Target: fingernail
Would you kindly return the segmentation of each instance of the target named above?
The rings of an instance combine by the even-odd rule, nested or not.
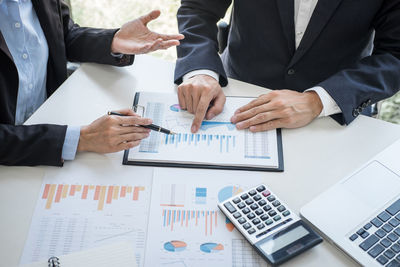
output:
[[[207,119],[209,120],[214,118],[215,116],[215,114],[211,113],[209,114]]]
[[[240,110],[239,109],[235,111],[234,114],[236,114],[240,113]]]
[[[234,123],[236,122],[237,118],[236,116],[232,116],[231,118],[231,122]]]
[[[197,131],[197,126],[193,125],[191,128],[192,133],[198,132]]]
[[[150,119],[149,118],[146,122],[146,123],[151,124],[154,122]]]
[[[237,130],[238,129],[242,129],[243,125],[243,123],[239,123],[237,124],[236,125]]]
[[[256,130],[255,126],[252,126],[248,129],[252,132],[254,132]]]

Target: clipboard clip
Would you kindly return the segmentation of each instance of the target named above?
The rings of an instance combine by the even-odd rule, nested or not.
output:
[[[48,260],[48,267],[61,267],[60,262],[58,257],[50,257]]]
[[[145,107],[141,105],[134,105],[133,108],[134,112],[138,114],[142,117],[144,116],[145,112]]]

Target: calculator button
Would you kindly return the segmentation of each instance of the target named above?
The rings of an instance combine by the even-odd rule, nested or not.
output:
[[[389,222],[389,224],[393,226],[394,227],[398,226],[400,223],[400,221],[395,218],[392,218]]]
[[[361,236],[361,235],[366,231],[362,228],[358,230],[357,233],[357,234]]]
[[[359,247],[365,251],[369,250],[371,247],[379,241],[379,237],[378,239],[375,235],[371,235],[370,237],[361,243],[360,243]],[[350,238],[350,240],[354,241],[358,236],[357,234],[353,234]],[[353,238],[355,239],[352,239]]]
[[[378,257],[377,260],[380,264],[385,265],[388,261],[388,259],[384,256],[382,255]]]
[[[273,202],[276,198],[272,195],[267,198],[269,202]]]
[[[276,215],[273,219],[276,221],[278,221],[282,218],[281,217],[280,215]]]
[[[271,219],[269,219],[265,221],[265,223],[267,226],[273,223],[273,220]]]
[[[259,218],[264,221],[268,219],[270,217],[266,214],[264,214]]]
[[[400,199],[399,199],[386,209],[386,211],[392,215],[393,215],[397,214],[400,210]]]
[[[247,208],[245,208],[241,211],[245,214],[249,213],[250,211],[250,209],[246,207]]]
[[[260,230],[262,229],[266,226],[264,224],[260,224],[256,227]]]
[[[386,224],[381,228],[384,230],[389,233],[389,232],[393,230],[393,228],[390,224]]]
[[[241,200],[240,198],[236,198],[232,200],[234,201],[233,202],[236,204],[242,201]]]
[[[248,232],[250,235],[256,232],[257,231],[253,228],[252,227],[249,231],[248,229]]]
[[[243,228],[246,230],[250,228],[251,227],[250,223],[245,223],[244,225],[243,223]]]
[[[391,248],[395,253],[399,253],[400,251],[400,245],[396,244],[394,244]]]
[[[363,228],[366,230],[370,229],[372,226],[372,224],[371,223],[367,223],[366,226],[365,224]]]
[[[253,196],[257,194],[256,190],[252,190],[247,193],[251,196]]]
[[[257,209],[255,212],[256,214],[260,216],[260,215],[264,213],[265,212],[261,209]]]
[[[399,238],[396,234],[392,233],[391,233],[386,237],[393,242],[397,241]]]
[[[387,233],[383,230],[382,229],[378,229],[375,233],[377,236],[381,238],[385,236],[386,234]]]
[[[400,227],[397,227],[394,231],[399,237],[400,235]]]
[[[258,209],[258,205],[255,203],[253,204],[249,207],[253,210],[254,210]]]
[[[247,215],[248,219],[252,219],[256,217],[254,213],[251,213]]]
[[[256,218],[253,220],[252,219],[252,223],[255,225],[259,224],[261,222],[260,219]]]
[[[268,203],[264,200],[262,200],[258,202],[258,205],[263,206],[267,204]]]
[[[241,209],[242,209],[247,206],[242,202],[238,204],[237,207]]]
[[[272,208],[268,205],[266,205],[266,206],[262,208],[266,211],[272,210],[270,209]]]
[[[250,197],[246,194],[242,194],[241,197],[242,200],[245,200],[249,198]]]
[[[235,207],[229,202],[228,202],[224,204],[225,208],[231,213],[233,213],[237,211]]]
[[[360,236],[364,239],[369,236],[369,232],[365,232]]]
[[[378,218],[373,218],[375,219],[371,220],[371,222],[374,226],[378,228],[383,224]]]
[[[269,216],[271,216],[271,217],[276,215],[277,214],[275,210],[270,210],[272,211],[268,212]]]
[[[246,222],[246,219],[242,218],[241,218],[237,221],[241,224],[242,224]]]
[[[385,238],[381,240],[380,244],[386,248],[387,248],[392,245],[392,242],[388,240],[390,239]]]
[[[285,217],[289,215],[290,215],[290,211],[287,210],[282,213],[284,217],[285,215]]]
[[[286,210],[285,206],[282,205],[277,208],[279,212],[282,212]]]
[[[259,192],[261,192],[264,191],[266,189],[265,186],[262,185],[258,187],[255,189]]]
[[[389,220],[391,216],[385,211],[382,212],[382,213],[377,216],[381,221],[385,222]]]
[[[385,266],[390,267],[396,267],[400,266],[400,265],[399,261],[395,260],[393,260],[387,265]]]
[[[281,203],[277,200],[276,200],[272,203],[274,207],[276,207],[280,205]]]
[[[241,217],[241,214],[238,212],[237,212],[233,214],[233,216],[236,220],[237,219]]]
[[[251,199],[248,199],[244,202],[248,205],[250,205],[254,203],[255,202]]]
[[[387,258],[392,259],[395,255],[395,253],[391,250],[389,249],[385,251],[384,254]]]
[[[256,201],[262,200],[261,199],[262,197],[260,195],[256,195],[252,198]]]
[[[267,197],[271,194],[270,191],[266,190],[268,191],[265,191],[262,193],[264,197]]]
[[[358,237],[358,235],[356,234],[354,234],[348,238],[352,241],[353,241],[357,239]]]
[[[368,253],[371,257],[376,258],[379,254],[383,252],[384,250],[383,246],[379,244],[378,244],[372,248],[372,249],[368,251]]]

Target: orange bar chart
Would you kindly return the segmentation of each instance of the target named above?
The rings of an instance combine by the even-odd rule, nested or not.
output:
[[[66,184],[45,184],[42,195],[42,199],[46,200],[45,209],[51,209],[54,203],[60,203],[64,200],[72,198],[82,201],[97,201],[97,210],[102,211],[106,205],[112,204],[112,201],[116,201],[120,199],[129,199],[132,201],[138,201],[140,196],[140,191],[145,191],[145,187],[141,186],[132,186],[100,185],[84,185],[74,184],[70,185]]]

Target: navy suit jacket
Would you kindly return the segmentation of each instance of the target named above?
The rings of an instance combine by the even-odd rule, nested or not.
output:
[[[92,62],[122,66],[133,63],[134,56],[124,56],[121,60],[111,56],[111,43],[116,30],[109,30],[80,27],[71,20],[68,8],[61,0],[31,0],[36,12],[47,41],[49,48],[49,56],[47,68],[47,91],[48,97],[58,88],[67,77],[67,59],[71,61]],[[47,124],[24,126],[14,126],[18,91],[18,73],[11,54],[0,31],[0,165],[50,165],[61,166],[63,162],[61,157],[67,125],[51,125]]]
[[[322,86],[332,97],[343,112],[332,116],[340,124],[348,124],[371,104],[391,96],[400,89],[400,0],[319,0],[303,38],[297,50],[295,46],[294,0],[234,0],[233,5],[233,12],[227,47],[221,58],[218,54],[217,33],[216,23],[223,17],[232,0],[183,0],[178,12],[179,31],[186,36],[178,48],[178,58],[175,71],[175,82],[179,84],[186,73],[200,69],[210,69],[220,74],[220,84],[224,87],[227,83],[227,76],[272,89],[292,89],[300,92],[315,86]]]

